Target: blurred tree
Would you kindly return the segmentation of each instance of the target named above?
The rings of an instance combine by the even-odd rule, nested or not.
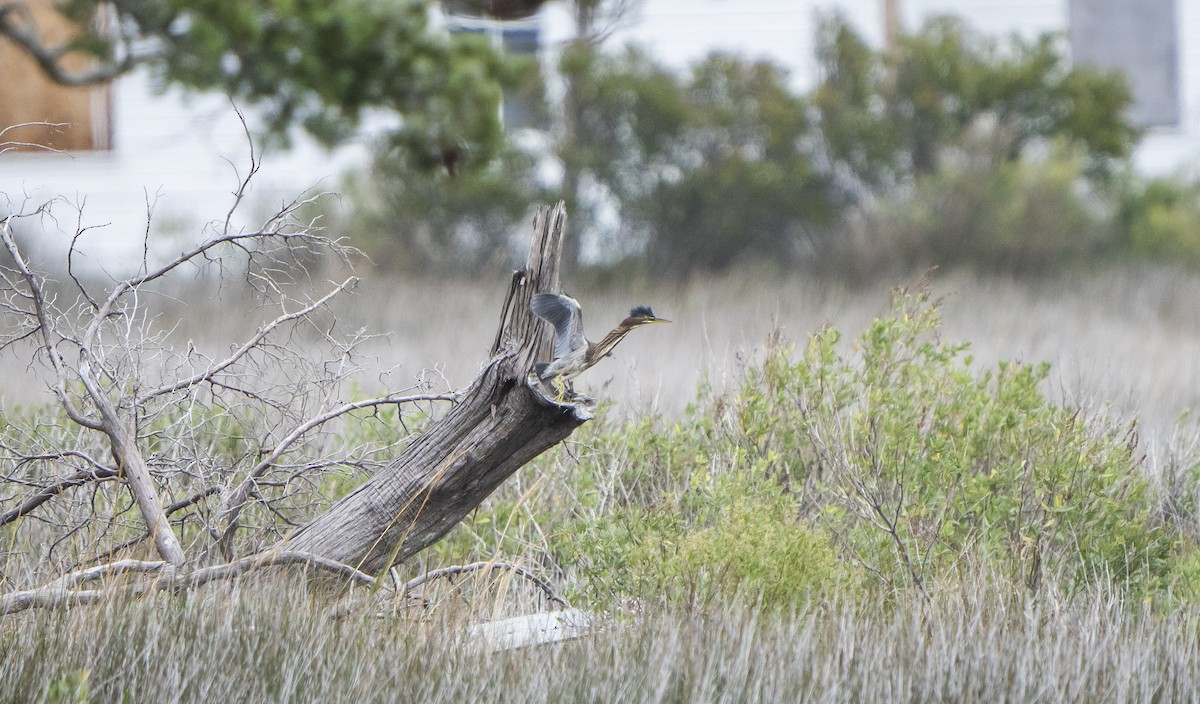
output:
[[[591,138],[585,131],[596,125],[585,126],[589,109],[587,96],[580,94],[589,87],[578,82],[583,77],[579,70],[587,68],[601,50],[604,42],[625,19],[631,16],[640,4],[640,0],[575,0],[570,4],[574,26],[574,38],[564,48],[559,69],[563,90],[555,127],[556,147],[563,169],[560,197],[565,200],[572,215],[569,225],[569,234],[562,253],[564,268],[568,273],[578,267],[581,244],[590,236],[594,238],[598,232],[597,223],[604,204],[596,201],[596,183],[587,175],[593,160],[580,161],[574,157],[579,152],[588,150],[582,142]]]
[[[723,269],[745,256],[791,263],[808,243],[811,231],[831,224],[835,210],[826,174],[819,173],[809,154],[814,125],[808,116],[806,101],[789,90],[784,73],[770,63],[745,61],[718,53],[696,67],[686,88],[688,112],[683,131],[675,136],[669,150],[674,165],[637,204],[634,213],[657,236],[649,259],[653,265],[682,271]]]
[[[893,54],[872,51],[841,17],[834,16],[819,23],[818,57],[822,78],[812,97],[819,112],[828,160],[859,189],[877,190],[912,177],[936,172],[945,156],[972,130],[988,130],[993,140],[992,158],[996,163],[1019,158],[1031,144],[1057,139],[1082,148],[1093,170],[1102,170],[1106,162],[1127,158],[1138,135],[1123,114],[1132,97],[1122,75],[1100,72],[1090,67],[1071,67],[1052,34],[1030,41],[1014,37],[1003,45],[966,27],[960,20],[948,17],[933,18],[918,33],[900,38]]]
[[[563,192],[568,204],[574,204],[573,216],[580,242],[586,238],[607,261],[618,260],[627,253],[628,239],[653,237],[653,233],[632,233],[627,211],[636,208],[636,200],[645,199],[665,172],[676,166],[671,149],[675,137],[683,132],[690,111],[679,77],[653,60],[644,50],[631,46],[617,54],[605,54],[588,45],[576,45],[563,55],[560,70],[571,87],[571,137],[559,140],[556,151],[564,166]],[[603,235],[599,224],[608,208],[619,210],[622,232]]]
[[[528,153],[508,143],[485,166],[454,176],[442,171],[428,171],[404,150],[386,150],[378,154],[366,178],[351,177],[347,187],[357,207],[351,229],[357,243],[380,266],[413,271],[472,274],[489,265],[508,264],[516,253],[511,241],[515,231],[524,234],[530,207],[549,198],[536,179],[536,159]]]
[[[645,49],[602,50],[607,34],[635,7],[636,0],[579,0],[572,4],[578,37],[564,48],[559,67],[564,89],[551,149],[532,158],[511,148],[470,182],[457,183],[437,175],[422,184],[419,167],[402,154],[397,162],[379,165],[373,176],[388,215],[378,221],[409,239],[405,251],[420,265],[455,257],[472,266],[493,260],[524,213],[519,204],[551,196],[533,175],[539,158],[556,159],[562,167],[561,194],[569,203],[573,233],[564,255],[568,269],[577,265],[585,248],[588,260],[611,264],[637,256],[658,272],[722,268],[751,257],[786,262],[825,261],[836,241],[835,222],[846,206],[869,194],[891,197],[950,164],[975,163],[981,169],[1018,160],[1034,145],[1065,145],[1093,166],[1127,157],[1137,134],[1120,115],[1130,96],[1120,77],[1068,66],[1051,37],[1000,44],[973,33],[958,21],[939,17],[913,35],[899,38],[892,54],[872,50],[837,17],[823,21],[819,37],[822,80],[811,96],[798,95],[775,66],[713,55],[684,75],[659,65]]]
[[[817,35],[817,55],[822,79],[810,97],[821,119],[820,132],[828,159],[825,166],[849,190],[862,187],[876,191],[891,185],[899,168],[900,135],[888,119],[886,102],[881,95],[886,78],[882,60],[840,16],[820,19]]]
[[[603,253],[611,260],[637,252],[658,272],[724,268],[747,255],[766,258],[793,255],[810,227],[827,225],[833,213],[826,176],[818,172],[806,151],[814,139],[804,100],[790,91],[784,74],[773,65],[714,54],[695,67],[689,77],[680,77],[654,62],[644,51],[632,48],[614,57],[583,49],[568,55],[562,64],[579,98],[578,134],[570,149],[559,154],[598,193],[606,195],[620,212],[621,234],[605,242]]]
[[[451,171],[487,163],[504,142],[498,110],[503,85],[518,79],[529,63],[506,61],[495,52],[486,37],[437,31],[429,24],[430,0],[327,0],[323,2],[296,2],[289,0],[68,0],[55,4],[33,0],[0,4],[0,35],[29,51],[50,78],[72,86],[106,82],[143,64],[150,68],[160,83],[226,91],[233,99],[263,106],[272,134],[285,137],[287,128],[298,123],[323,142],[332,143],[349,136],[366,108],[392,109],[404,117],[395,140],[410,149],[414,165]],[[62,46],[44,45],[31,4],[41,13],[52,7],[81,29],[77,37]],[[87,68],[78,72],[67,68],[81,56],[90,60]]]
[[[576,237],[585,238],[591,256],[608,265],[637,256],[660,272],[686,273],[698,269],[721,269],[747,257],[792,259],[814,229],[827,226],[835,216],[827,178],[809,158],[815,124],[802,98],[789,89],[784,73],[770,64],[714,54],[683,77],[654,61],[644,50],[634,47],[609,55],[586,43],[576,43],[564,53],[560,68],[572,91],[572,138],[555,141],[552,154],[565,168],[559,189],[572,203]],[[540,154],[509,146],[487,167],[451,180],[443,174],[424,174],[402,151],[380,155],[368,180],[359,184],[355,195],[370,194],[354,227],[355,232],[374,232],[384,246],[366,245],[378,261],[471,272],[506,256],[511,235],[522,224],[528,203],[556,195],[537,176]]]
[[[532,70],[505,85],[510,94],[524,95],[532,112],[555,119],[547,134],[533,135],[529,131],[509,128],[504,145],[493,152],[494,159],[474,170],[449,179],[444,172],[430,171],[406,150],[384,149],[378,154],[369,178],[354,185],[356,196],[367,196],[354,222],[354,232],[369,233],[365,245],[376,261],[389,265],[472,272],[511,253],[507,245],[514,231],[524,231],[528,207],[539,201],[565,198],[569,205],[571,233],[563,249],[564,268],[575,269],[583,233],[593,231],[595,199],[586,196],[598,183],[585,172],[607,159],[585,148],[588,156],[580,162],[577,135],[593,96],[580,96],[571,71],[562,72],[563,89],[560,100],[550,111],[544,89],[517,81],[545,81]],[[568,5],[575,23],[575,36],[564,49],[564,67],[581,56],[592,56],[607,36],[640,0],[575,0]],[[501,0],[457,0],[446,4],[453,11],[508,19],[530,13],[538,3]],[[556,160],[562,165],[562,180],[555,186],[538,168]],[[596,129],[603,131],[604,125],[590,122],[582,129],[590,134]]]

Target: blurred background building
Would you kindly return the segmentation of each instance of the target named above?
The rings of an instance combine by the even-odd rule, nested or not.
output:
[[[1136,99],[1129,117],[1146,132],[1133,158],[1137,169],[1148,176],[1193,171],[1200,150],[1200,3],[1156,0],[642,0],[614,28],[608,44],[639,43],[667,64],[682,69],[715,49],[768,59],[786,67],[797,88],[810,88],[816,80],[814,36],[817,13],[838,11],[873,45],[882,48],[897,31],[915,28],[931,16],[950,13],[987,35],[1033,37],[1049,31],[1060,34],[1074,60],[1126,71]],[[193,230],[226,211],[231,193],[250,167],[247,139],[234,107],[225,96],[158,87],[149,71],[141,68],[99,89],[62,88],[43,77],[31,60],[7,42],[0,41],[0,127],[34,120],[71,124],[45,133],[39,140],[62,151],[10,150],[0,161],[0,191],[18,205],[59,196],[85,207],[85,224],[110,225],[98,234],[113,251],[139,247],[149,204],[154,208],[154,228],[163,231]],[[287,148],[272,148],[263,155],[248,214],[262,213],[304,189],[336,190],[338,176],[369,161],[370,119],[362,137],[329,151],[298,131]],[[510,51],[536,53],[551,67],[559,48],[573,37],[572,11],[564,2],[550,2],[532,17],[508,23],[444,14],[441,20],[450,31],[483,32]],[[512,126],[535,126],[536,118],[519,99],[506,100],[504,118]],[[33,0],[34,11],[54,31],[51,0]],[[378,126],[391,125],[391,118],[380,116]]]

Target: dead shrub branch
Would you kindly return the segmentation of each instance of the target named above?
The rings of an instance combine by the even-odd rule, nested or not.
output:
[[[298,551],[279,550],[250,556],[228,563],[191,570],[182,570],[166,561],[122,560],[73,572],[41,587],[0,595],[0,616],[35,608],[51,608],[94,603],[119,596],[136,597],[159,591],[191,589],[216,581],[230,580],[259,569],[292,565],[310,566],[337,575],[357,584],[389,589],[387,585],[352,567],[326,558]],[[75,589],[79,585],[129,573],[154,574],[153,579],[136,581],[132,583],[88,589]]]
[[[54,574],[112,576],[134,563],[121,559],[149,539],[157,556],[174,571],[154,568],[160,581],[203,580],[212,568],[190,569],[219,550],[229,557],[219,569],[238,571],[250,563],[232,559],[237,552],[257,554],[328,502],[338,483],[356,482],[377,471],[411,440],[402,416],[410,411],[429,418],[434,404],[458,399],[420,379],[406,388],[384,388],[366,398],[347,398],[365,359],[360,347],[375,336],[342,325],[330,305],[353,290],[359,278],[344,274],[358,251],[322,234],[318,225],[321,194],[306,194],[287,201],[253,227],[242,227],[244,199],[259,168],[259,156],[251,144],[248,168],[240,171],[230,210],[176,254],[154,259],[150,242],[154,199],[148,196],[146,233],[133,271],[111,273],[88,264],[87,248],[98,228],[87,223],[83,207],[60,199],[43,203],[16,203],[0,224],[0,352],[22,356],[53,394],[54,406],[0,411],[0,524],[13,531],[0,551],[0,584],[16,588],[7,604],[79,604],[102,596],[61,586]],[[220,352],[222,343],[177,339],[188,316],[257,317],[253,333]],[[70,568],[98,560],[116,560],[91,572],[77,573]],[[2,18],[11,30],[22,16],[8,5]],[[394,420],[382,417],[384,407],[397,409]],[[51,586],[19,589],[40,582]]]

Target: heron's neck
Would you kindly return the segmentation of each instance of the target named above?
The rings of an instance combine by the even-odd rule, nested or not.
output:
[[[628,328],[623,326],[619,326],[611,331],[597,343],[593,343],[591,357],[596,360],[600,359],[612,351],[612,350],[627,334],[633,328]]]

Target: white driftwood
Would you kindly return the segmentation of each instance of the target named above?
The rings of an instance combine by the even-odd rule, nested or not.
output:
[[[470,641],[489,652],[498,652],[554,643],[583,637],[589,632],[593,619],[589,614],[578,609],[566,609],[558,611],[527,615],[474,625],[468,632]]]

